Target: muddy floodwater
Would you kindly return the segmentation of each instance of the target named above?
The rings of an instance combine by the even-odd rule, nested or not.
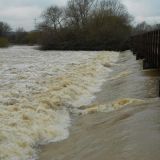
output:
[[[158,81],[160,72],[152,70],[144,71],[142,69],[142,61],[136,61],[135,58],[129,50],[125,52],[121,53],[117,64],[111,67],[114,70],[106,80],[102,87],[102,90],[96,94],[96,98],[94,102],[87,107],[82,108],[86,114],[78,116],[73,116],[73,125],[70,130],[70,134],[69,138],[63,141],[49,144],[45,146],[41,146],[39,154],[40,156],[39,160],[83,160],[81,159],[90,160],[143,160],[160,160],[160,105],[158,95]]]
[[[142,71],[142,62],[136,60],[131,51],[121,52],[101,51],[97,52],[73,51],[38,51],[35,47],[21,46],[16,46],[6,49],[0,49],[0,147],[0,160],[83,160],[152,160],[160,160],[160,110],[158,92],[159,71],[150,70],[146,71]]]

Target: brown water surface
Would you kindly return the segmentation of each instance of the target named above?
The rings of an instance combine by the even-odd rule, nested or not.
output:
[[[46,145],[40,147],[39,160],[104,160],[160,160],[160,102],[158,97],[157,99],[158,91],[158,85],[159,71],[150,70],[148,71],[143,71],[141,61],[136,61],[134,56],[128,51],[121,53],[119,61],[116,66],[113,66],[114,71],[107,80],[103,86],[101,91],[96,94],[97,99],[93,103],[96,105],[108,105],[111,101],[114,107],[115,105],[122,106],[114,111],[108,112],[94,112],[93,114],[79,115],[73,115],[73,124],[70,130],[70,137],[66,140]]]

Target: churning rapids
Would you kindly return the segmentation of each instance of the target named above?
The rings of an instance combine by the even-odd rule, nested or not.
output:
[[[142,71],[142,66],[141,61],[137,61],[130,51],[122,52],[111,52],[103,51],[99,52],[71,51],[41,51],[37,50],[33,47],[23,46],[16,46],[6,49],[0,49],[0,160],[31,160],[35,159],[44,160],[98,160],[160,160],[160,134],[159,130],[160,126],[160,111],[158,93],[157,87],[158,83],[159,73],[154,71]]]
[[[37,50],[32,47],[24,46],[16,46],[6,49],[1,49],[0,52],[0,125],[0,160],[21,160],[36,159],[36,145],[62,140],[68,137],[68,128],[70,125],[70,112],[83,114],[78,108],[82,106],[90,104],[93,100],[95,98],[94,93],[98,91],[108,75],[112,71],[109,67],[115,64],[119,56],[119,52],[77,52],[69,51],[65,52],[61,51],[49,51],[45,52]]]
[[[78,116],[74,115],[74,120],[70,129],[70,136],[65,140],[40,146],[39,160],[160,160],[160,99],[158,98],[158,84],[160,72],[152,70],[143,71],[142,66],[142,61],[136,61],[136,57],[129,51],[119,53],[119,58],[116,64],[112,65],[104,65],[113,70],[108,76],[102,86],[100,91],[95,94],[96,98],[91,104],[79,108],[82,114]]]

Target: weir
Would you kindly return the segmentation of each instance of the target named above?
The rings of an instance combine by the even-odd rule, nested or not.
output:
[[[132,50],[134,55],[136,55],[136,59],[138,60],[142,59],[143,61],[143,69],[145,70],[150,69],[154,69],[159,70],[160,68],[160,29],[156,30],[154,30],[149,32],[137,35],[131,37],[131,50]],[[159,97],[160,95],[160,79],[159,81]]]

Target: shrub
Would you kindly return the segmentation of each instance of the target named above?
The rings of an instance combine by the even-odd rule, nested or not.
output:
[[[121,0],[68,0],[67,6],[63,9],[56,6],[52,6],[46,9],[42,14],[42,22],[37,26],[39,30],[40,34],[40,38],[39,42],[41,46],[41,48],[45,49],[66,50],[121,50],[124,46],[131,33],[132,25],[131,27],[132,16],[128,12],[125,7],[121,2]]]
[[[9,46],[9,42],[7,38],[0,37],[0,48],[8,47]]]
[[[34,45],[38,43],[38,41],[40,33],[36,31],[31,31],[33,32],[29,32],[26,37],[27,43],[30,45]]]

